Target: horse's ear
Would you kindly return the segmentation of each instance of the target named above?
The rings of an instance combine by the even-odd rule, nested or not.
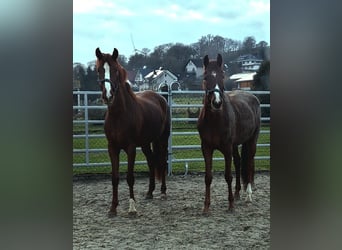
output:
[[[98,59],[102,59],[103,55],[99,48],[96,48],[95,52],[96,56]]]
[[[218,54],[217,57],[217,65],[220,67],[222,67],[222,64],[223,60],[221,54]]]
[[[204,58],[203,63],[205,67],[206,68],[209,63],[209,58],[207,54]]]
[[[117,49],[115,48],[114,48],[112,56],[113,60],[116,60],[118,57],[119,53]]]

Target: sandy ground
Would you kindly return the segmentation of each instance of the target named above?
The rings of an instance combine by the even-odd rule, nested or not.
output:
[[[211,187],[211,212],[209,216],[202,215],[205,188],[204,175],[173,176],[167,177],[167,200],[162,200],[160,196],[160,184],[157,182],[153,200],[145,200],[144,196],[148,186],[148,177],[137,177],[134,188],[136,201],[137,215],[133,217],[128,215],[129,197],[128,186],[125,179],[120,179],[119,190],[119,198],[118,215],[110,219],[107,214],[110,206],[112,190],[110,179],[96,180],[78,180],[73,182],[73,249],[80,249],[269,249],[270,245],[270,177],[268,173],[256,173],[255,178],[255,184],[253,192],[253,203],[245,203],[245,197],[243,192],[240,200],[235,201],[235,209],[233,213],[228,212],[228,190],[227,185],[222,174],[215,174]],[[235,178],[233,178],[233,188],[235,185]]]

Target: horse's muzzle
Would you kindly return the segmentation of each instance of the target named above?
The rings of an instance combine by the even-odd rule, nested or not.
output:
[[[215,99],[211,101],[211,106],[212,110],[217,111],[222,110],[222,103],[221,99],[220,101],[216,101]]]

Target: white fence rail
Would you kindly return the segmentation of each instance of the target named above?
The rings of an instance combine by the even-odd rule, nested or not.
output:
[[[96,162],[88,160],[91,153],[103,153],[107,154],[107,147],[90,147],[89,140],[94,139],[102,139],[106,137],[103,132],[104,116],[107,106],[101,104],[101,101],[97,102],[91,102],[90,99],[96,99],[100,100],[101,92],[97,91],[73,91],[75,105],[73,106],[74,116],[73,122],[74,128],[73,139],[82,139],[82,145],[75,146],[75,141],[73,151],[74,157],[78,154],[85,154],[84,160],[72,163],[74,168],[81,167],[89,167],[110,166],[109,157],[107,162]],[[171,111],[171,132],[169,140],[168,171],[169,176],[172,172],[172,163],[184,163],[185,172],[187,172],[187,167],[190,162],[197,162],[204,161],[203,157],[189,158],[177,158],[172,154],[175,150],[179,151],[184,150],[200,150],[200,145],[173,145],[173,139],[177,136],[199,136],[197,130],[192,126],[192,131],[175,131],[173,124],[182,123],[197,123],[197,117],[190,117],[190,112],[188,117],[177,117],[177,111],[193,109],[197,110],[203,106],[201,104],[204,93],[203,91],[171,91],[159,93],[167,97]],[[248,91],[258,96],[270,95],[270,91]],[[255,160],[270,160],[270,154],[263,156],[255,156]],[[93,125],[100,125],[97,133],[90,132],[89,127]],[[264,123],[270,122],[270,116],[262,116],[260,120]],[[256,148],[270,147],[270,143],[259,143]],[[270,103],[261,103],[261,109],[270,109]],[[261,130],[259,134],[270,134],[270,129],[265,130]],[[135,162],[136,165],[147,164],[146,160],[138,161]],[[75,127],[76,125],[82,126],[80,135]],[[221,157],[212,159],[216,161],[224,161]],[[196,100],[197,103],[190,103],[189,99]],[[120,165],[127,164],[124,160]],[[271,112],[261,112],[268,114]],[[138,147],[138,151],[142,150]]]

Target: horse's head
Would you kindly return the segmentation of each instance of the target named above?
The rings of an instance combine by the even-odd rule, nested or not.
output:
[[[205,91],[207,104],[211,106],[212,110],[221,110],[223,102],[224,94],[224,73],[222,67],[222,62],[223,62],[221,54],[218,54],[216,61],[212,60],[209,61],[208,55],[205,56],[203,61],[204,65],[204,78],[202,87]]]
[[[119,88],[120,83],[125,82],[125,77],[122,66],[118,63],[117,59],[119,54],[118,55],[118,51],[115,47],[112,54],[102,53],[98,47],[95,52],[97,58],[96,63],[96,68],[98,76],[98,82],[101,88],[102,92],[102,97],[105,103],[109,104],[113,102],[114,99]],[[109,66],[110,79],[105,79],[105,65]]]

